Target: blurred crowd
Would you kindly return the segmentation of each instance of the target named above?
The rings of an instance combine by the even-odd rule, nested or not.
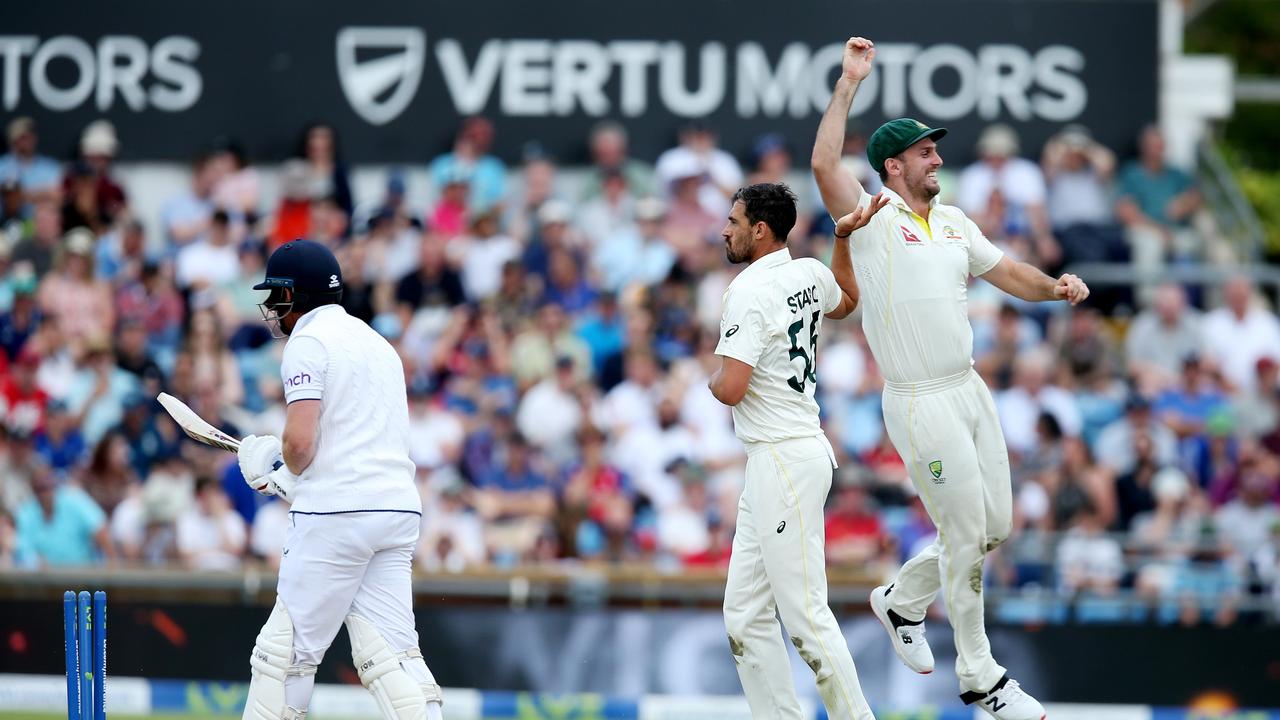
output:
[[[248,490],[232,455],[186,440],[153,399],[166,390],[230,434],[280,433],[283,423],[279,355],[250,289],[275,246],[305,236],[333,247],[345,272],[343,305],[393,343],[404,359],[414,459],[425,504],[419,567],[444,572],[542,562],[647,563],[666,570],[727,564],[745,459],[728,410],[709,395],[722,293],[734,275],[719,236],[732,192],[744,183],[791,181],[803,200],[791,253],[827,258],[831,225],[807,173],[796,171],[810,141],[766,134],[743,159],[719,149],[713,128],[691,123],[653,165],[629,155],[625,126],[603,122],[584,138],[591,164],[566,169],[534,142],[509,164],[491,154],[494,126],[477,116],[463,121],[449,152],[425,161],[431,192],[413,197],[403,172],[392,169],[379,196],[357,197],[332,127],[305,128],[295,157],[273,168],[256,167],[233,139],[211,142],[193,161],[187,186],[170,188],[153,223],[141,223],[113,166],[121,140],[104,120],[85,127],[76,158],[46,158],[30,118],[9,121],[0,178],[0,565],[27,567],[115,563],[231,570],[252,562],[276,567],[289,522],[287,505]],[[1218,290],[1164,283],[1096,287],[1088,307],[1024,304],[979,281],[970,288],[976,367],[992,388],[1010,449],[1017,525],[1013,539],[986,563],[988,589],[1035,589],[1077,601],[1101,620],[1135,612],[1169,621],[1230,623],[1280,589],[1280,321],[1243,276]],[[943,199],[964,209],[1000,247],[1053,273],[1078,262],[1127,262],[1139,271],[1206,261],[1207,241],[1197,225],[1201,200],[1192,176],[1166,164],[1159,130],[1143,130],[1137,156],[1121,162],[1079,125],[1065,128],[1034,155],[1009,126],[984,131],[967,166],[944,168]],[[935,533],[882,426],[879,374],[858,323],[828,323],[818,366],[824,423],[840,458],[827,519],[827,560],[833,566],[888,575]],[[850,132],[845,160],[870,191],[879,188],[858,133]]]

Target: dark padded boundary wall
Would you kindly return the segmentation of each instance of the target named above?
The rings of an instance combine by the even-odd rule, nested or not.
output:
[[[348,162],[422,162],[448,147],[459,117],[482,112],[497,121],[497,153],[515,162],[525,141],[536,139],[564,162],[581,162],[587,129],[603,118],[621,119],[631,132],[635,154],[651,159],[673,143],[676,129],[696,117],[718,129],[725,148],[745,158],[754,138],[765,132],[783,132],[803,163],[838,69],[843,41],[853,33],[871,37],[880,49],[877,66],[855,105],[856,124],[868,131],[888,117],[907,114],[952,128],[949,161],[966,162],[980,128],[996,119],[1014,123],[1031,153],[1066,123],[1081,122],[1120,153],[1132,149],[1138,129],[1157,116],[1157,5],[1152,0],[910,0],[888,3],[871,0],[653,0],[642,3],[604,3],[593,0],[410,2],[391,0],[284,2],[225,0],[215,3],[7,3],[0,29],[0,117],[29,114],[39,120],[46,153],[69,156],[85,123],[106,116],[118,126],[124,159],[188,159],[202,143],[222,134],[241,140],[255,161],[280,159],[293,151],[302,125],[317,119],[337,126]]]
[[[500,607],[432,606],[420,603],[417,612],[422,651],[440,682],[450,687],[551,692],[591,692],[634,697],[647,693],[682,694],[736,694],[741,691],[727,647],[721,616],[713,610],[621,610],[509,609]],[[1255,626],[1226,629],[1094,625],[1027,627],[991,626],[994,653],[1036,695],[1058,702],[1123,703],[1185,706],[1204,691],[1227,692],[1247,707],[1280,705],[1280,626]],[[231,681],[247,681],[249,652],[269,607],[111,601],[108,622],[108,658],[110,675]],[[948,626],[931,625],[929,635],[938,658],[938,671],[926,677],[908,672],[893,656],[886,637],[871,615],[842,616],[842,624],[870,702],[879,706],[949,705],[955,702],[954,655]],[[61,616],[57,597],[48,601],[0,600],[0,672],[62,674]],[[340,633],[320,670],[321,682],[357,682],[344,632]],[[792,652],[799,691],[813,693],[807,669]]]

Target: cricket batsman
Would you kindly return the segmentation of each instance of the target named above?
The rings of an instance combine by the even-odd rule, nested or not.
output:
[[[828,603],[824,553],[824,504],[831,486],[835,455],[819,424],[819,406],[815,400],[817,344],[824,318],[843,319],[857,307],[858,291],[846,243],[837,243],[831,270],[815,259],[792,259],[786,241],[796,219],[796,198],[786,185],[766,183],[739,189],[722,234],[729,262],[748,264],[725,291],[718,349],[721,365],[708,384],[717,400],[733,407],[734,426],[748,457],[725,593],[724,612],[730,647],[753,717],[798,720],[802,718],[776,613],[780,613],[794,647],[812,670],[828,716],[836,720],[874,718],[860,688],[853,660]],[[853,229],[853,216],[841,219],[836,232],[847,236]]]
[[[1028,301],[1066,300],[1074,305],[1089,297],[1088,286],[1070,273],[1055,280],[1029,265],[1008,258],[957,208],[939,204],[937,170],[944,164],[936,144],[947,132],[904,117],[883,124],[870,137],[866,155],[886,187],[875,199],[839,164],[846,122],[858,84],[871,72],[875,51],[872,41],[856,36],[846,42],[841,76],[819,127],[811,164],[828,211],[836,218],[856,212],[859,226],[848,240],[863,304],[863,325],[871,350],[884,375],[883,407],[886,429],[939,533],[934,544],[906,563],[892,584],[876,588],[871,597],[872,609],[888,631],[898,657],[915,672],[930,673],[935,663],[924,636],[925,612],[941,590],[954,633],[961,698],[1000,720],[1040,720],[1046,715],[1040,703],[1020,688],[992,656],[984,625],[983,564],[985,555],[1007,539],[1012,525],[1011,483],[1007,451],[991,394],[972,366],[972,331],[968,321],[966,292],[969,276],[981,277],[1005,292]]]
[[[247,436],[241,443],[237,460],[247,483],[260,493],[292,496],[291,525],[283,552],[275,606],[258,636],[250,658],[252,676],[243,720],[305,720],[312,693],[316,669],[340,628],[345,622],[357,673],[386,720],[442,720],[442,692],[420,654],[412,609],[411,566],[420,528],[421,506],[408,453],[408,411],[403,367],[397,352],[365,323],[347,314],[341,306],[342,280],[338,261],[323,244],[297,239],[276,249],[267,262],[264,281],[253,288],[270,292],[260,309],[276,338],[288,337],[281,364],[287,412],[283,438]]]

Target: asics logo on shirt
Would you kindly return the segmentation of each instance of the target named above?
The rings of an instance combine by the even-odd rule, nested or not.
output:
[[[725,338],[730,337],[734,335],[739,329],[739,325],[735,324],[728,329],[725,333]]]

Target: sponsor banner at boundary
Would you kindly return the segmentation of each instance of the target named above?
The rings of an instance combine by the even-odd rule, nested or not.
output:
[[[60,3],[8,3],[0,36],[0,114],[35,116],[46,153],[70,154],[87,122],[105,117],[117,125],[124,160],[184,160],[217,136],[243,142],[254,161],[274,161],[296,152],[302,127],[319,120],[336,127],[347,163],[422,162],[449,147],[461,117],[482,113],[496,121],[496,154],[513,163],[531,139],[569,165],[586,159],[586,133],[602,119],[618,120],[629,129],[634,154],[650,160],[674,142],[677,129],[696,119],[716,129],[728,151],[746,158],[762,133],[782,133],[802,163],[840,67],[844,41],[855,31],[877,42],[876,70],[862,85],[851,114],[865,132],[891,117],[909,115],[952,130],[949,161],[967,160],[980,129],[996,120],[1014,124],[1031,153],[1067,123],[1086,124],[1099,140],[1127,154],[1140,128],[1158,114],[1157,4],[1154,0],[1104,3],[1087,0],[919,0],[891,10],[873,0],[800,0],[780,9],[765,0],[651,0],[645,3],[602,3],[592,0],[427,2],[314,0],[303,12],[287,3],[226,0],[215,3],[79,3],[71,13]]]
[[[586,693],[549,694],[444,688],[448,718],[454,720],[746,720],[749,716],[745,699],[739,696],[645,696],[633,699]],[[111,676],[108,681],[108,713],[142,715],[240,716],[243,708],[248,683],[162,680]],[[1055,720],[1280,720],[1280,709],[1213,712],[1136,705],[1046,704],[1047,713]],[[66,713],[66,678],[58,675],[0,674],[0,712]],[[374,701],[364,688],[353,685],[317,684],[310,715],[321,718],[367,718],[379,715]],[[987,716],[977,709],[956,706],[943,708],[896,709],[876,710],[880,720],[981,720]],[[804,716],[820,720],[827,718],[824,708],[802,700]]]

